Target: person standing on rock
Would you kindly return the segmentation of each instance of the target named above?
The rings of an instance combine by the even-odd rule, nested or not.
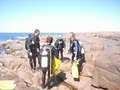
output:
[[[79,49],[79,43],[75,36],[75,33],[71,32],[73,33],[69,33],[71,34],[70,37],[70,45],[69,52],[72,53],[72,63],[79,58],[79,52],[80,54]]]
[[[81,68],[80,64],[80,60],[82,60],[81,55],[83,53],[84,53],[80,44],[78,40],[76,39],[75,34],[76,33],[71,33],[70,40],[70,47],[69,52],[72,53],[72,75],[75,81],[79,81],[79,78],[80,66]]]
[[[34,34],[29,35],[27,39],[26,37],[25,46],[25,47],[28,52],[28,56],[31,69],[33,73],[34,73],[37,68],[36,67],[36,58],[37,58],[40,51],[40,42],[39,44],[40,41],[39,36],[40,32],[37,28],[34,32]],[[38,60],[39,65],[40,65],[40,61]]]
[[[49,35],[46,39],[46,44],[42,46],[40,53],[41,60],[40,58],[41,62],[41,66],[42,74],[42,82],[41,87],[44,88],[45,88],[47,85],[49,90],[51,88],[51,84],[50,86],[52,79],[53,81],[53,76],[51,76],[51,75],[53,71],[53,63],[54,55],[56,58],[57,54],[57,53],[55,49],[51,44],[53,42],[53,38],[50,36]],[[48,80],[47,84],[45,84],[46,74],[48,70]]]
[[[59,35],[57,40],[55,42],[54,46],[57,51],[58,55],[58,59],[59,57],[59,51],[61,55],[61,58],[59,59],[63,60],[63,50],[65,47],[65,42],[62,37],[63,36]]]

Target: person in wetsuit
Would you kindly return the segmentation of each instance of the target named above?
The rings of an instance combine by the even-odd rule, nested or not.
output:
[[[53,63],[54,55],[56,58],[57,54],[57,53],[55,49],[51,44],[53,42],[53,38],[50,36],[49,35],[46,39],[46,44],[42,46],[40,53],[41,60],[40,58],[41,62],[41,66],[42,74],[42,82],[41,87],[43,88],[48,87],[49,90],[51,88],[51,84],[50,86],[52,79],[53,81],[53,76],[51,76],[53,69]],[[48,71],[48,79],[47,84],[45,84],[46,78],[46,74]]]
[[[40,32],[37,28],[34,32],[34,34],[30,34],[28,37],[27,39],[26,37],[25,46],[25,47],[27,50],[29,61],[32,72],[34,73],[37,68],[36,67],[36,58],[37,58],[40,51],[40,42],[39,44],[40,41],[39,36]],[[39,65],[40,65],[40,61],[38,60]]]

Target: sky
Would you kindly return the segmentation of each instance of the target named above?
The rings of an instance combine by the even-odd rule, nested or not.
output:
[[[36,29],[38,29],[42,32],[90,32],[109,31],[120,31],[120,0],[0,0],[0,32],[32,32]]]

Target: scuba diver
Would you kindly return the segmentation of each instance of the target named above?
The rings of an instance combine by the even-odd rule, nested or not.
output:
[[[79,77],[80,69],[82,65],[85,61],[84,53],[84,49],[82,43],[77,40],[75,36],[75,33],[72,32],[70,38],[70,47],[68,51],[70,53],[72,53],[72,63],[71,61],[72,65],[72,74],[75,81],[79,81]]]
[[[63,60],[63,50],[65,47],[65,42],[62,37],[63,36],[59,35],[57,40],[55,42],[54,46],[57,51],[58,56],[57,57],[59,58],[59,52],[61,54],[61,58],[60,59]]]
[[[32,72],[34,73],[37,68],[36,67],[36,56],[37,58],[40,51],[40,42],[39,44],[40,41],[39,36],[40,32],[37,28],[34,32],[34,34],[30,34],[28,37],[27,39],[26,37],[25,46],[25,47],[27,51],[28,56],[31,69]],[[40,65],[40,61],[38,60],[39,65]]]
[[[41,59],[40,57],[41,63],[42,77],[42,82],[41,86],[42,88],[46,88],[48,85],[48,89],[52,88],[51,87],[51,83],[53,79],[53,76],[51,75],[53,71],[53,63],[54,55],[56,58],[57,54],[57,53],[55,49],[51,44],[53,42],[53,38],[51,36],[47,36],[46,40],[46,44],[42,46],[40,53],[40,55]],[[48,79],[47,84],[45,83],[46,79],[46,74],[48,71]]]

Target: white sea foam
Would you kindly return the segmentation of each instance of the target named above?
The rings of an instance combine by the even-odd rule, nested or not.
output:
[[[10,39],[6,40],[6,42],[11,42],[12,40],[13,39]]]
[[[27,37],[18,36],[16,37],[14,38],[16,39],[25,39]]]

